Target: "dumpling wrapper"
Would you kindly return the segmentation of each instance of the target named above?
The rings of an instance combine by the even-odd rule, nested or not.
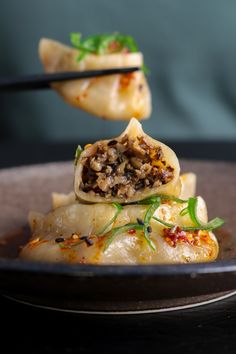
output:
[[[206,231],[199,231],[199,238],[196,244],[180,241],[174,246],[169,243],[163,235],[164,225],[152,219],[150,224],[152,229],[150,237],[156,246],[156,250],[151,249],[142,235],[135,234],[127,232],[123,232],[116,237],[107,249],[104,249],[105,243],[108,236],[100,237],[95,236],[114,215],[115,209],[111,204],[98,204],[88,205],[77,203],[58,208],[46,215],[31,212],[29,216],[29,222],[31,226],[32,234],[32,239],[22,250],[20,256],[25,259],[52,262],[82,263],[99,264],[157,264],[199,262],[205,262],[215,260],[218,254],[218,243],[213,233]],[[162,204],[153,215],[167,222],[182,226],[194,226],[188,215],[181,216],[180,211],[188,205],[172,202]],[[129,205],[124,207],[114,223],[109,227],[116,227],[136,222],[137,218],[143,219],[148,207],[144,205]],[[198,198],[197,214],[202,223],[207,223],[207,212],[204,200],[200,197]],[[89,246],[84,242],[80,242],[79,239],[73,239],[74,236],[89,235],[94,244]],[[62,247],[64,243],[58,243],[54,240],[62,236],[66,239],[65,243],[66,247]]]
[[[197,177],[195,173],[189,172],[181,175],[180,174],[181,188],[181,192],[179,196],[182,199],[187,199],[191,197],[194,197],[196,193],[196,187]]]
[[[181,189],[181,184],[179,176],[180,172],[179,162],[174,151],[164,144],[152,138],[145,134],[140,123],[133,117],[123,133],[117,138],[106,140],[96,142],[84,150],[76,162],[75,171],[74,190],[78,200],[89,203],[111,202],[128,203],[139,201],[154,195],[161,194],[179,196]],[[148,163],[144,162],[149,159]]]
[[[52,208],[53,210],[59,207],[67,205],[72,204],[76,201],[76,197],[74,192],[72,190],[71,192],[67,194],[63,193],[59,193],[55,192],[52,193]]]
[[[134,116],[139,119],[145,119],[149,117],[151,113],[151,94],[145,76],[142,71],[137,71],[129,74],[115,75],[79,80],[72,80],[65,82],[52,84],[52,87],[64,98],[66,102],[78,108],[80,108],[90,113],[105,119],[118,120],[128,120]],[[117,53],[100,55],[88,54],[81,62],[77,62],[78,50],[72,48],[50,39],[42,38],[39,43],[39,55],[46,72],[51,73],[67,71],[78,71],[104,69],[136,66],[141,67],[143,63],[143,58],[142,53]]]

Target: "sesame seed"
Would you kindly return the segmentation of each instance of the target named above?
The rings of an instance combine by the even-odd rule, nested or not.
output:
[[[144,223],[142,219],[138,218],[137,219],[137,223],[140,225],[144,225]]]
[[[95,243],[88,237],[90,236],[82,236],[78,238],[81,240],[86,242],[85,243],[87,244],[87,246],[91,246]]]
[[[88,246],[92,246],[94,243],[91,239],[87,238],[85,241],[87,245]]]
[[[147,232],[150,233],[152,232],[152,230],[151,226],[148,226],[147,228]]]
[[[62,237],[59,237],[55,239],[55,242],[58,243],[64,242],[66,240]]]
[[[85,241],[88,237],[89,236],[80,236],[79,239]]]

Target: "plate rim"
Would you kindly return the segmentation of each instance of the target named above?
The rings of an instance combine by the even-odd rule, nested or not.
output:
[[[22,300],[19,298],[10,295],[2,294],[5,298],[7,298],[12,301],[14,301],[24,305],[41,309],[48,310],[56,312],[61,312],[68,313],[89,315],[94,316],[92,315],[109,316],[121,316],[140,315],[162,313],[180,311],[204,306],[218,302],[227,299],[236,295],[236,290],[232,290],[221,296],[211,299],[202,301],[195,303],[184,305],[177,305],[172,307],[140,310],[133,310],[121,311],[123,310],[113,311],[109,310],[107,311],[91,310],[87,310],[69,309],[50,306],[42,305],[28,301]]]
[[[64,276],[88,278],[91,277],[133,277],[133,278],[142,276],[149,277],[157,276],[161,277],[176,276],[189,276],[192,278],[196,278],[197,276],[214,275],[225,273],[236,273],[236,259],[228,260],[222,260],[206,263],[178,264],[164,264],[142,265],[108,265],[78,264],[56,263],[23,260],[15,258],[0,258],[0,271],[16,272],[39,273],[47,275],[54,274],[59,274]]]

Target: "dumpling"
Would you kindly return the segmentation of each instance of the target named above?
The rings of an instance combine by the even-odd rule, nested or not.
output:
[[[76,161],[74,187],[78,200],[91,203],[108,202],[129,203],[139,201],[153,195],[160,194],[164,194],[178,196],[181,188],[181,184],[179,176],[180,170],[178,159],[175,154],[169,147],[145,134],[140,123],[133,118],[126,129],[119,137],[108,140],[99,141],[86,148],[80,155]]]
[[[71,105],[84,110],[90,113],[105,119],[118,120],[128,120],[134,116],[139,119],[145,119],[149,117],[151,113],[151,94],[144,74],[141,70],[132,73],[119,75],[113,75],[96,78],[79,80],[75,80],[59,83],[55,83],[51,86]],[[39,55],[46,72],[51,73],[67,71],[78,71],[102,69],[137,66],[141,67],[143,63],[143,57],[140,52],[128,53],[121,52],[109,54],[88,54],[80,63],[76,60],[78,56],[78,50],[72,48],[50,39],[42,38],[39,43]]]
[[[20,257],[31,260],[54,262],[97,264],[168,264],[214,261],[217,257],[219,250],[217,239],[212,231],[222,225],[224,221],[217,217],[208,222],[207,208],[204,200],[199,196],[195,198],[196,182],[196,174],[188,173],[180,176],[180,169],[178,160],[174,152],[168,147],[160,142],[153,139],[144,133],[140,124],[136,119],[132,119],[124,132],[118,137],[113,139],[100,141],[85,147],[84,151],[78,147],[75,160],[75,169],[74,192],[67,194],[52,194],[53,210],[46,215],[33,212],[29,213],[29,222],[33,238],[21,249]]]
[[[102,264],[151,264],[201,262],[214,261],[218,254],[218,244],[213,232],[205,230],[199,230],[181,231],[181,226],[194,226],[189,215],[181,215],[180,211],[186,207],[187,203],[181,204],[174,201],[160,204],[153,216],[180,226],[175,230],[166,228],[163,224],[152,219],[150,223],[151,232],[150,236],[156,250],[151,249],[145,238],[140,224],[140,230],[130,229],[119,233],[110,243],[109,238],[109,230],[131,224],[143,221],[149,205],[125,205],[114,222],[110,224],[105,235],[99,233],[113,217],[115,209],[111,204],[92,204],[94,205],[75,203],[60,207],[45,216],[37,213],[30,213],[29,217],[33,238],[21,251],[21,255],[24,259],[41,261],[79,263]],[[207,212],[204,200],[198,196],[197,217],[203,223],[207,223]]]

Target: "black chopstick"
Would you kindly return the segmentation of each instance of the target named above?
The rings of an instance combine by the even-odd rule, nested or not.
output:
[[[51,88],[50,84],[56,82],[71,80],[82,79],[97,77],[108,75],[121,74],[130,73],[141,69],[138,67],[128,67],[126,68],[117,68],[97,70],[86,71],[66,72],[53,73],[45,74],[37,74],[24,76],[12,77],[5,77],[0,78],[0,91],[12,91],[21,90],[44,89]]]

